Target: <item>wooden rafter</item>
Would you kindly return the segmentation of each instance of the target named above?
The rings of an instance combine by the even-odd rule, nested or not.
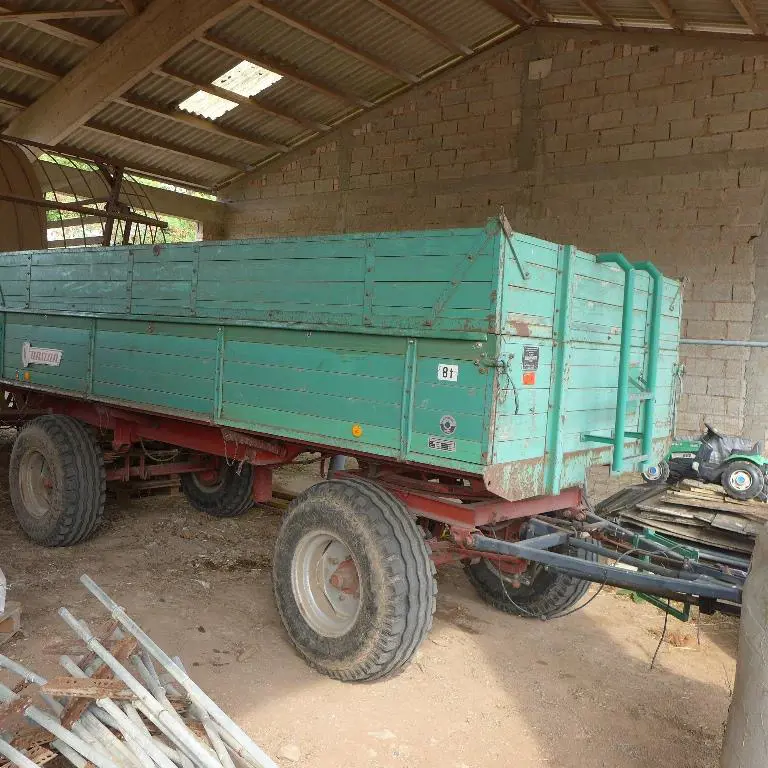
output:
[[[17,96],[5,93],[0,93],[0,106],[1,106],[18,110],[22,110],[29,106],[30,102]]]
[[[186,112],[178,109],[168,109],[133,97],[123,96],[114,100],[118,103],[138,109],[150,114],[164,118],[214,134],[223,137],[243,142],[255,147],[273,151],[284,152],[288,150],[287,146],[262,138],[255,138],[222,126],[215,122]]]
[[[146,146],[176,153],[188,158],[193,157],[227,167],[243,171],[249,170],[249,166],[231,159],[220,156],[216,154],[188,147],[152,137],[118,128],[96,121],[90,121],[83,126],[86,129],[110,136],[119,138]]]
[[[474,52],[471,48],[443,33],[433,25],[418,16],[392,0],[367,0],[372,4],[389,15],[407,25],[420,34],[430,39],[434,42],[457,55],[468,56]]]
[[[142,7],[138,0],[118,0],[124,9],[129,15],[134,16],[138,15],[142,11]]]
[[[597,0],[579,0],[579,3],[603,25],[614,29],[618,29],[619,25],[615,18],[602,8]]]
[[[55,21],[43,21],[28,19],[21,22],[26,26],[49,35],[77,45],[81,47],[90,48],[95,48],[101,43],[98,39],[60,23]],[[5,3],[0,4],[0,15],[5,16],[10,13],[18,13],[17,7],[10,7],[6,1]]]
[[[668,0],[647,0],[662,18],[674,29],[681,31],[684,29],[684,24],[677,13],[673,8]]]
[[[512,0],[516,5],[533,19],[537,21],[543,21],[547,22],[551,20],[552,16],[542,4],[537,0]]]
[[[228,89],[198,80],[189,76],[178,73],[166,67],[154,71],[156,75],[173,80],[178,83],[234,102],[246,108],[262,114],[267,114],[286,121],[303,128],[315,131],[327,131],[332,128],[328,125],[298,117],[288,112],[268,105],[256,98],[244,96]]]
[[[167,170],[148,163],[138,163],[111,152],[109,158],[102,158],[103,162],[124,168],[127,172],[148,178],[174,184],[191,189],[210,192],[212,188],[211,182],[197,176],[191,175],[183,177],[175,175]],[[58,144],[55,148],[72,155],[84,155],[89,157],[93,156],[88,149],[76,144]],[[239,170],[238,175],[243,172]]]
[[[243,7],[241,0],[152,0],[151,6],[137,16],[130,18],[104,42],[86,56],[62,78],[57,87],[48,89],[24,112],[15,118],[6,129],[7,133],[22,139],[33,140],[48,144],[60,144],[79,127],[99,113],[105,105],[131,88],[150,72],[204,31]]]
[[[752,0],[731,0],[733,5],[750,28],[755,35],[766,36],[766,27],[764,23],[760,18],[756,8]]]
[[[86,18],[120,16],[125,16],[125,9],[98,9],[78,10],[73,9],[69,10],[31,11],[21,11],[17,12],[9,11],[0,16],[0,22],[7,22],[47,21],[80,18]]]
[[[493,8],[498,12],[511,20],[521,26],[528,26],[532,21],[531,14],[522,11],[518,5],[509,0],[484,0],[485,3]]]
[[[330,96],[351,105],[367,107],[373,106],[373,102],[369,101],[322,81],[292,65],[286,63],[274,57],[262,52],[245,51],[238,46],[209,33],[199,37],[200,41],[212,46],[226,53],[267,69],[308,87],[326,96]]]
[[[21,73],[34,76],[52,82],[59,80],[61,74],[28,59],[6,50],[0,49],[0,67],[13,70]]]
[[[310,20],[300,17],[285,9],[270,0],[254,0],[251,4],[254,8],[271,16],[288,25],[349,55],[370,66],[388,74],[396,79],[413,84],[419,82],[419,77],[412,73],[408,72],[376,55],[366,51],[353,44],[346,41],[334,33],[320,28]]]

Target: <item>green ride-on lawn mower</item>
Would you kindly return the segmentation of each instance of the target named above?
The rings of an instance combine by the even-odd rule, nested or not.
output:
[[[768,502],[768,460],[762,454],[763,445],[744,438],[723,435],[706,423],[706,433],[698,440],[681,440],[675,441],[665,459],[658,464],[646,468],[642,474],[645,481],[652,484],[674,483],[682,479],[693,479],[710,483],[720,483],[730,497],[739,500],[757,499]]]

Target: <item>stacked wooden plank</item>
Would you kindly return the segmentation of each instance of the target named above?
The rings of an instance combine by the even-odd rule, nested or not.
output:
[[[731,498],[719,486],[684,480],[676,487],[636,486],[623,490],[598,505],[598,514],[619,518],[625,523],[638,528],[651,528],[658,533],[694,547],[746,559],[750,557],[757,534],[768,521],[768,504],[760,501],[738,501]]]

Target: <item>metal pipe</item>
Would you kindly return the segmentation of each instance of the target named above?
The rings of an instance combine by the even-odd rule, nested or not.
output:
[[[89,762],[81,755],[64,742],[59,739],[55,739],[51,742],[51,746],[77,768],[88,768]]]
[[[21,768],[39,768],[39,766],[23,754],[1,738],[0,739],[0,753],[14,764]]]
[[[577,578],[638,591],[681,599],[685,596],[695,596],[723,600],[740,603],[742,590],[737,586],[708,582],[694,581],[639,573],[612,566],[582,560],[570,556],[528,547],[522,543],[503,541],[475,534],[471,538],[471,548],[483,552],[512,555],[544,565]]]
[[[733,347],[745,347],[768,348],[768,341],[747,341],[729,340],[707,339],[693,339],[681,338],[680,343],[684,345],[720,346]]]
[[[624,471],[624,456],[625,450],[627,405],[628,399],[629,373],[634,314],[634,296],[635,276],[634,267],[623,254],[616,253],[600,254],[597,258],[597,263],[615,263],[624,273],[624,279],[622,317],[619,358],[619,365],[614,428],[613,453],[611,469],[615,473],[620,473]]]
[[[549,549],[566,544],[571,536],[568,532],[554,532],[536,536],[522,540],[525,546],[540,549]]]
[[[152,739],[144,734],[110,698],[97,699],[97,704],[101,707],[117,722],[121,732],[125,736],[135,740],[140,746],[160,768],[175,768],[174,763],[156,747]]]
[[[85,643],[89,649],[97,654],[114,673],[116,678],[122,681],[146,707],[158,723],[164,724],[169,732],[173,733],[175,741],[183,745],[205,768],[222,768],[218,762],[186,727],[180,728],[177,722],[170,714],[90,632],[86,632],[80,624],[66,608],[60,608],[59,614],[64,620]]]
[[[640,462],[640,470],[646,469],[652,452],[655,424],[655,409],[657,393],[658,369],[658,363],[660,351],[661,326],[664,283],[663,275],[655,265],[650,262],[642,262],[635,265],[635,269],[647,272],[653,285],[653,289],[649,296],[649,304],[648,311],[651,315],[651,321],[649,337],[646,387],[649,397],[644,402],[643,410],[642,443],[641,454],[647,457]]]
[[[193,702],[207,711],[213,720],[240,746],[255,764],[261,768],[278,768],[275,762],[259,748],[247,734],[223,712],[213,700],[209,698],[201,688],[142,630],[140,626],[91,579],[87,575],[83,575],[80,580],[88,590],[109,610],[112,617],[137,639],[140,643],[188,693]]]
[[[26,717],[40,726],[68,745],[96,766],[103,768],[119,768],[113,761],[99,750],[74,733],[68,730],[56,719],[34,706],[29,706],[23,711]]]
[[[26,682],[31,682],[39,686],[43,686],[47,681],[46,679],[15,661],[3,655],[0,655],[0,668],[4,668],[22,678]],[[41,693],[40,696],[55,714],[59,715],[63,710],[63,706],[53,697],[47,694]]]

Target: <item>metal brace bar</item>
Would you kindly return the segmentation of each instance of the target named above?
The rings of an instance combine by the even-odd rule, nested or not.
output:
[[[500,224],[514,259],[521,273],[523,280],[530,280],[530,272],[525,263],[518,254],[513,244],[514,233],[510,223],[503,210],[499,216]]]

